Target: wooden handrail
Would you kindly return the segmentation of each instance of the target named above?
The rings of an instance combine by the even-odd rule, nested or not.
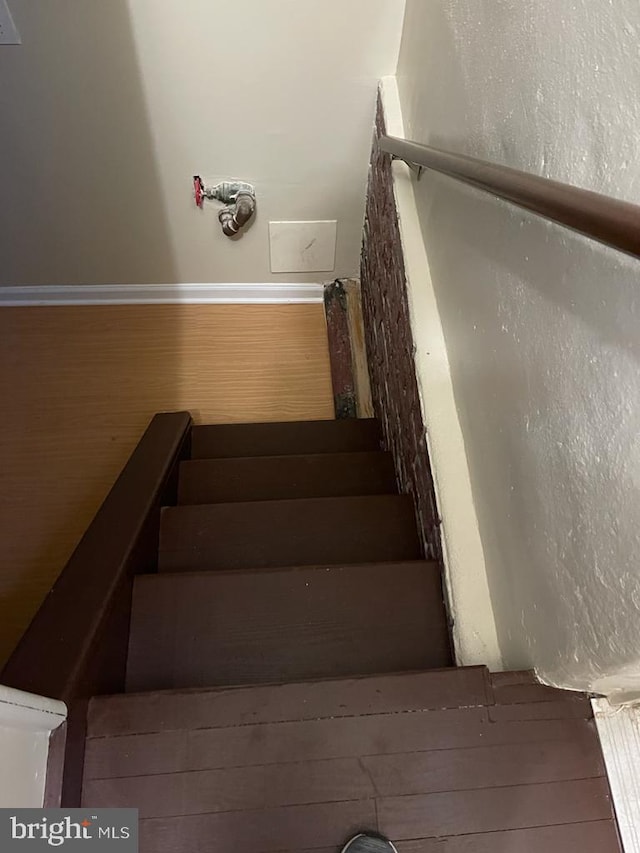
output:
[[[382,135],[378,142],[380,149],[412,166],[431,169],[478,188],[611,247],[635,257],[640,257],[640,206],[512,168],[386,135]]]
[[[65,735],[58,751],[52,747],[47,780],[47,805],[79,806],[83,762],[87,702],[92,695],[123,691],[125,678],[133,575],[156,570],[161,506],[176,502],[178,464],[188,453],[191,419],[187,412],[155,415],[119,477],[1,673],[1,684],[67,702],[69,712]],[[57,775],[60,791],[51,795],[51,777]],[[52,755],[60,766],[52,769]]]

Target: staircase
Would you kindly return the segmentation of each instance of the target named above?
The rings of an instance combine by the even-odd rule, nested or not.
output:
[[[190,458],[180,462],[176,505],[162,509],[156,572],[134,575],[125,693],[91,698],[87,718],[82,804],[87,807],[138,807],[142,853],[315,851],[329,853],[354,830],[377,828],[397,840],[402,853],[506,853],[614,851],[619,849],[600,750],[587,698],[539,686],[527,673],[489,674],[485,667],[453,668],[438,566],[422,558],[411,499],[397,493],[392,461],[381,449],[379,426],[374,420],[193,427]]]
[[[177,506],[163,509],[157,573],[135,578],[126,689],[134,691],[275,682],[362,675],[450,666],[451,661],[438,565],[422,561],[411,498],[397,494],[391,456],[379,449],[380,439],[376,422],[351,420],[293,424],[194,427],[192,439],[192,460],[181,462]],[[403,614],[401,619],[391,618],[393,608]]]

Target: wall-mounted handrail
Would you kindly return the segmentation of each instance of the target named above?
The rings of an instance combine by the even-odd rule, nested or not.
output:
[[[480,189],[632,256],[640,258],[640,206],[508,167],[382,134],[377,143],[382,150],[412,166],[434,170]]]

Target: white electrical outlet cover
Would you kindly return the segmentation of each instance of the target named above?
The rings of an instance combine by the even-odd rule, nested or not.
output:
[[[322,221],[275,221],[269,223],[271,269],[272,273],[321,272],[332,272],[335,267],[337,220],[324,220]]]
[[[11,45],[22,44],[22,40],[13,20],[11,13],[7,4],[6,0],[0,0],[0,45]]]

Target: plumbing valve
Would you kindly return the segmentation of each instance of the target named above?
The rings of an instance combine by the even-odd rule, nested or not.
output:
[[[207,187],[199,176],[194,176],[193,181],[195,202],[198,207],[203,208],[205,199],[216,200],[226,205],[219,213],[218,217],[225,235],[231,237],[235,236],[254,214],[256,206],[255,188],[251,184],[240,181],[223,182],[211,187]]]

